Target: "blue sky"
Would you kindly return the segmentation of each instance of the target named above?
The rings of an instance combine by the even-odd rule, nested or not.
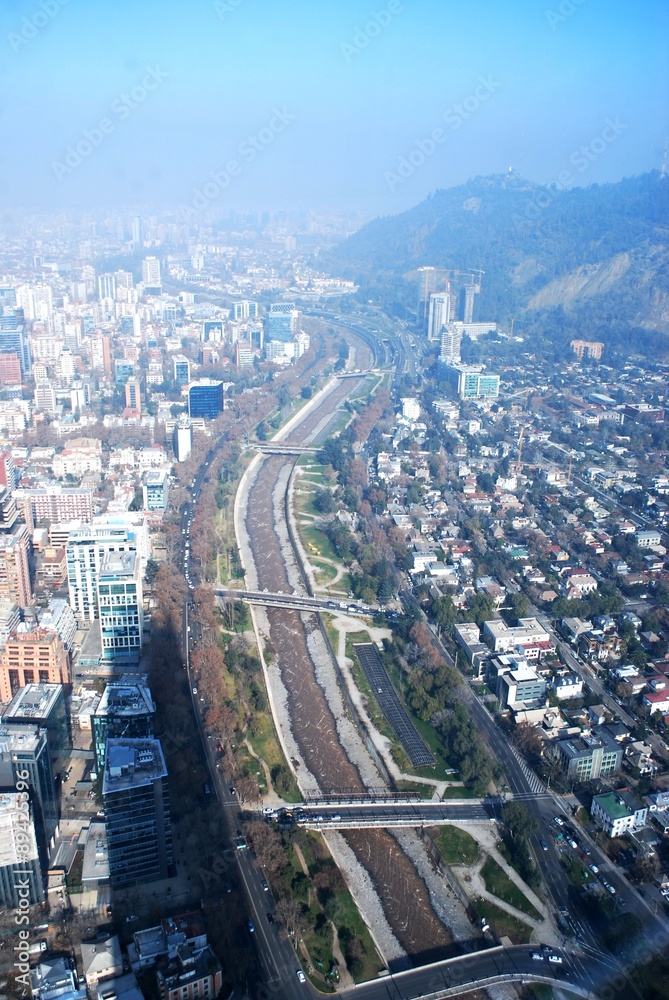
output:
[[[0,164],[1,209],[190,204],[206,183],[232,161],[234,174],[215,200],[224,212],[230,207],[339,209],[392,214],[418,202],[435,188],[452,186],[474,175],[503,172],[511,167],[532,180],[549,183],[568,170],[570,185],[613,180],[661,166],[667,137],[669,5],[663,0],[511,0],[393,0],[377,3],[343,0],[15,0],[0,11],[0,121],[4,149]]]

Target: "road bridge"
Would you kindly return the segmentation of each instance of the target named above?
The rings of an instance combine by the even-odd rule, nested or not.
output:
[[[264,454],[275,455],[289,455],[317,454],[319,448],[308,446],[293,445],[288,443],[284,444],[278,443],[278,444],[259,442],[249,442],[249,446]]]
[[[609,958],[597,952],[590,952],[586,958],[568,950],[538,945],[521,945],[506,947],[498,946],[470,953],[396,974],[343,991],[340,996],[354,1000],[414,1000],[419,996],[427,1000],[439,1000],[505,982],[514,983],[536,982],[564,989],[583,997],[594,999],[603,995],[609,983],[617,980]],[[633,989],[624,982],[611,992],[625,1000],[633,995]]]
[[[311,805],[280,812],[276,817],[280,822],[284,819],[299,826],[324,831],[330,829],[353,829],[370,828],[419,827],[454,823],[477,824],[494,822],[496,809],[493,803],[483,800],[464,800],[443,802],[417,801],[409,803],[396,802],[384,805],[377,803],[362,803],[343,805],[335,808],[330,804],[326,810]]]
[[[231,588],[217,588],[214,592],[216,596],[225,599],[240,600],[250,604],[277,607],[314,612],[325,611],[368,616],[379,610],[376,606],[364,605],[359,605],[343,601],[338,602],[324,597],[322,598],[276,592],[250,591]]]

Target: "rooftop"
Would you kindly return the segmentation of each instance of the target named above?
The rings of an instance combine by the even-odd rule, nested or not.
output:
[[[594,796],[592,801],[596,801],[601,808],[604,809],[613,820],[628,817],[635,811],[634,806],[636,803],[637,808],[642,808],[640,803],[626,802],[624,796],[619,792],[610,792],[605,794]]]
[[[109,551],[105,552],[101,566],[99,579],[110,578],[117,579],[123,577],[135,578],[136,551],[130,551]]]
[[[108,739],[103,784],[103,795],[109,794],[125,789],[147,785],[158,779],[166,777],[167,771],[160,742],[155,739],[117,739]]]
[[[45,730],[41,729],[38,725],[26,724],[4,724],[0,725],[0,756],[7,754],[34,754],[39,748],[44,739]]]
[[[8,722],[16,716],[22,719],[31,718],[38,720],[45,719],[50,713],[62,695],[63,691],[62,685],[50,683],[40,683],[36,684],[29,684],[19,689],[2,713],[2,722]]]
[[[113,683],[106,686],[96,712],[97,716],[109,715],[120,716],[130,716],[150,714],[155,713],[155,706],[148,688],[141,684],[131,684]]]

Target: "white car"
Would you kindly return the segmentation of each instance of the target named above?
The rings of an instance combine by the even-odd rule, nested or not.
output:
[[[306,982],[306,978],[302,970],[297,968],[296,973],[299,982],[301,983],[305,983]]]
[[[595,864],[590,864],[589,867],[590,871],[594,874],[598,874],[599,873],[599,869],[597,865]]]
[[[555,954],[551,954],[547,957],[549,962],[555,964],[562,964],[563,960],[561,956]]]

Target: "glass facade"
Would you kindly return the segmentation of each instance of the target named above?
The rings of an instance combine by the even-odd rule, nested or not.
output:
[[[105,660],[122,659],[139,659],[142,638],[141,615],[137,584],[134,582],[100,583],[98,589],[99,613],[103,656]]]
[[[213,419],[223,411],[223,382],[212,382],[211,384],[193,383],[189,389],[189,417]]]

